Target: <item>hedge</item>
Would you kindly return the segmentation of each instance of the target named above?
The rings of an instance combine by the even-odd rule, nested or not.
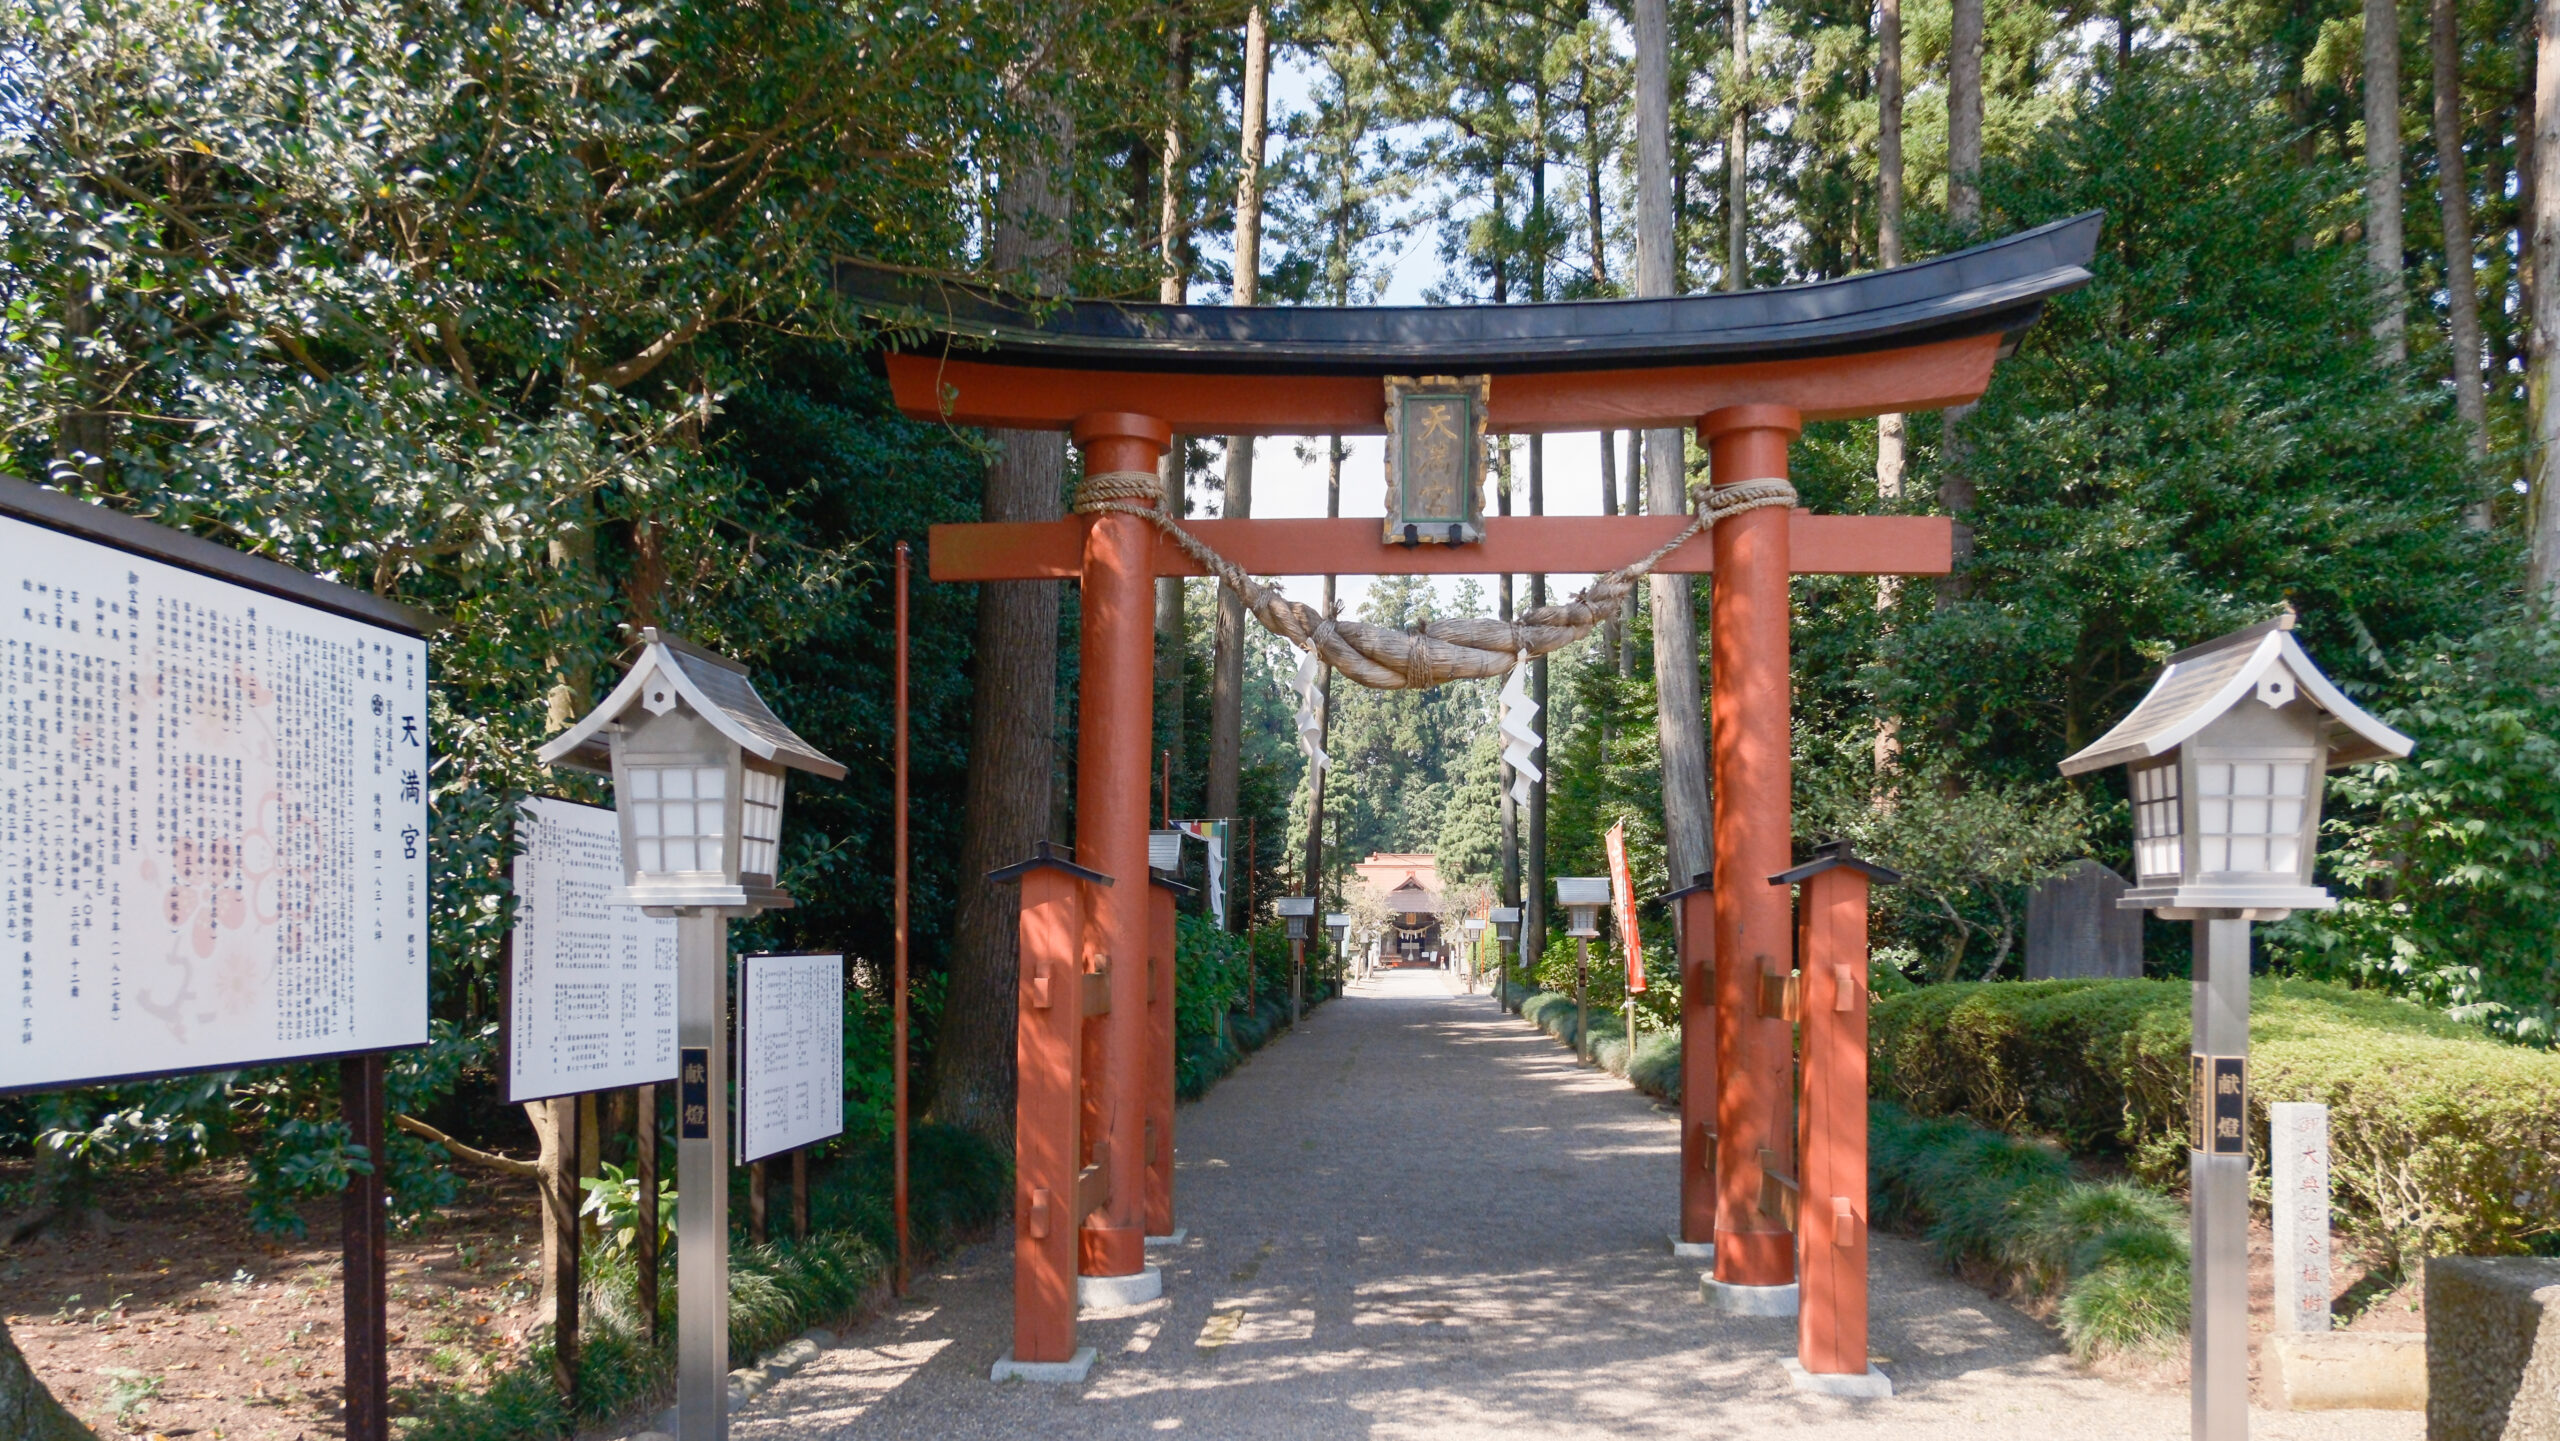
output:
[[[1993,1131],[1959,1118],[1918,1118],[1887,1102],[1875,1102],[1870,1117],[1873,1212],[1878,1223],[1916,1231],[1952,1266],[1985,1270],[2022,1299],[2050,1305],[2074,1354],[2084,1361],[2111,1354],[2158,1354],[2186,1332],[2190,1298],[2186,1211],[2170,1198],[2137,1183],[2077,1180],[2069,1159],[2055,1147]]]
[[[2450,1252],[2487,1253],[2547,1249],[2560,1239],[2560,1054],[2521,1049],[2411,1003],[2323,983],[2262,977],[2252,985],[2251,1117],[2256,1154],[2265,1155],[2269,1103],[2314,1100],[2330,1106],[2333,1193],[2347,1225],[2400,1260]],[[1873,1092],[1924,1115],[1962,1114],[2003,1130],[2050,1135],[2072,1150],[2120,1152],[2138,1175],[2159,1184],[2183,1181],[2191,987],[2180,980],[1951,983],[1877,998],[1872,1009]]]

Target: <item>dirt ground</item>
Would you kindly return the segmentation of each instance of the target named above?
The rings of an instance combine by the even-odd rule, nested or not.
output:
[[[342,1436],[342,1309],[336,1204],[307,1207],[305,1239],[280,1241],[250,1230],[243,1168],[228,1162],[176,1177],[152,1172],[104,1175],[98,1197],[116,1229],[104,1236],[44,1240],[0,1253],[0,1312],[39,1377],[65,1405],[104,1436],[191,1437],[206,1441],[321,1441]],[[535,1320],[538,1255],[537,1204],[531,1183],[468,1175],[465,1200],[446,1215],[392,1233],[389,1250],[391,1374],[396,1416],[400,1391],[476,1385],[487,1370],[509,1359]],[[0,1162],[0,1197],[25,1195],[28,1162]]]

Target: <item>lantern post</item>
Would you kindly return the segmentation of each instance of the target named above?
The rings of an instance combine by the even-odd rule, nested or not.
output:
[[[2190,1120],[2192,1260],[2192,1435],[2199,1441],[2243,1441],[2248,1431],[2248,1036],[2251,924],[2336,904],[2313,879],[2320,800],[2328,769],[2410,753],[2412,741],[2356,706],[2322,674],[2295,640],[2290,609],[2274,619],[2176,653],[2144,699],[2104,737],[2059,764],[2067,777],[2125,765],[2134,821],[2135,885],[2118,904],[2194,923]]]
[[[1569,909],[1568,935],[1576,941],[1576,1024],[1575,1045],[1578,1059],[1589,1062],[1594,1056],[1588,1041],[1588,943],[1598,936],[1598,911],[1611,901],[1611,883],[1608,877],[1558,877],[1555,884],[1557,902]]]
[[[1302,1017],[1303,1006],[1305,945],[1310,936],[1316,911],[1315,898],[1306,896],[1277,897],[1276,911],[1283,919],[1292,957],[1291,1024],[1293,1029]]]
[[[1511,1009],[1510,990],[1515,983],[1514,972],[1518,967],[1518,943],[1521,925],[1521,908],[1516,906],[1497,906],[1490,909],[1489,917],[1496,937],[1498,975],[1497,1002],[1506,1010]],[[1507,947],[1513,953],[1507,960],[1502,953]]]
[[[1347,987],[1350,977],[1348,935],[1354,918],[1348,913],[1326,913],[1324,920],[1331,939],[1334,957],[1341,968],[1343,984]]]
[[[729,1056],[727,989],[727,921],[794,904],[775,881],[786,773],[795,769],[838,780],[845,768],[802,741],[764,705],[742,664],[646,627],[643,652],[612,694],[585,718],[541,748],[543,763],[608,773],[616,797],[626,884],[608,899],[678,921],[679,1170],[678,1245],[678,1434],[682,1441],[726,1441],[727,1422]]]

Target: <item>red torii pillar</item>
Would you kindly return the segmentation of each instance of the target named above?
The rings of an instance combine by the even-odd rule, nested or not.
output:
[[[1084,537],[1081,607],[1077,816],[1078,861],[1103,874],[1131,881],[1098,895],[1086,919],[1089,951],[1109,967],[1110,1012],[1102,1024],[1089,1139],[1109,1193],[1080,1231],[1078,1298],[1112,1306],[1148,1300],[1161,1292],[1161,1273],[1144,1261],[1151,997],[1148,966],[1150,889],[1138,880],[1147,875],[1154,668],[1154,530],[1134,514],[1103,513],[1092,516]],[[1089,475],[1154,471],[1172,436],[1167,424],[1150,416],[1117,412],[1081,416],[1071,431]]]
[[[1791,1314],[1796,1310],[1794,1238],[1784,1220],[1762,1209],[1764,1152],[1784,1159],[1793,1146],[1793,1038],[1788,1020],[1762,1004],[1761,978],[1792,971],[1791,909],[1786,895],[1756,881],[1786,869],[1791,858],[1790,511],[1774,506],[1733,514],[1715,524],[1711,628],[1715,979],[1717,1183],[1714,1272],[1705,1289],[1722,1310],[1740,1314]],[[1711,412],[1700,421],[1716,488],[1788,476],[1788,447],[1802,428],[1798,411],[1779,405],[1738,405]]]

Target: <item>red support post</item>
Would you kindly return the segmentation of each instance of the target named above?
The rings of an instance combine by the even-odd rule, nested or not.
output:
[[[1179,886],[1158,876],[1150,886],[1148,1101],[1146,1121],[1145,1228],[1149,1236],[1171,1236],[1173,1229],[1176,962],[1177,950],[1176,903]]]
[[[892,1294],[906,1295],[911,1261],[910,1197],[909,966],[910,957],[909,704],[910,625],[909,586],[911,564],[909,546],[903,540],[895,546],[893,725],[894,926],[893,937],[893,1215],[895,1254],[892,1275]],[[805,1189],[795,1180],[794,1207],[805,1231]],[[795,1152],[795,1168],[805,1166],[805,1157]]]
[[[1808,1374],[1865,1377],[1868,1373],[1868,906],[1871,880],[1894,881],[1895,873],[1856,859],[1843,843],[1832,843],[1809,864],[1769,878],[1777,896],[1791,883],[1801,885],[1799,907],[1803,920],[1801,1019],[1804,1061],[1798,1233],[1801,1280],[1798,1361]]]
[[[1082,961],[1086,911],[1113,887],[1109,879],[1060,859],[1043,842],[1035,858],[991,874],[990,879],[1021,881],[1017,1002],[1017,1101],[1013,1361],[1043,1363],[1069,1362],[1076,1354],[1076,1291],[1084,987]]]
[[[1793,1039],[1789,1022],[1763,1005],[1761,978],[1787,975],[1793,951],[1789,898],[1764,883],[1791,859],[1789,507],[1771,506],[1734,514],[1714,526],[1714,597],[1711,626],[1715,954],[1717,1055],[1717,1203],[1715,1280],[1724,1287],[1779,1288],[1795,1282],[1794,1238],[1784,1221],[1762,1208],[1764,1149],[1786,1159],[1793,1149]],[[1742,405],[1711,412],[1701,420],[1716,486],[1787,477],[1790,444],[1802,427],[1798,412],[1786,406]]]
[[[1683,1245],[1713,1245],[1716,1219],[1717,1057],[1714,946],[1714,890],[1709,876],[1701,874],[1696,883],[1664,896],[1678,907],[1682,1053],[1680,1203],[1677,1241]]]
[[[1092,1143],[1108,1194],[1080,1231],[1079,1273],[1097,1277],[1132,1276],[1144,1270],[1146,1168],[1144,1135],[1149,1089],[1148,887],[1136,882],[1147,874],[1155,648],[1152,526],[1135,515],[1106,512],[1089,515],[1082,580],[1076,852],[1081,865],[1132,882],[1097,897],[1087,927],[1090,968],[1108,972],[1109,1009],[1098,1024]],[[1079,417],[1072,430],[1088,475],[1153,473],[1172,436],[1165,423],[1143,414],[1101,413]]]

